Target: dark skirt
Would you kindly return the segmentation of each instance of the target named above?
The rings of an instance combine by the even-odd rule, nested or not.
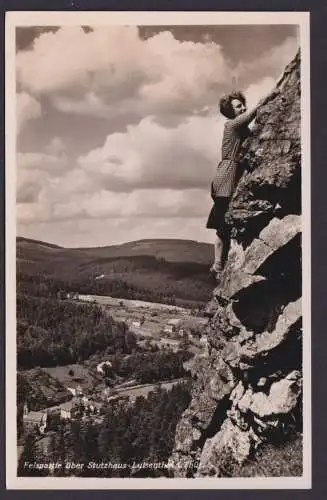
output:
[[[214,204],[210,212],[207,222],[206,227],[210,229],[215,229],[219,237],[223,238],[227,236],[229,229],[225,221],[225,215],[229,207],[230,197],[214,197]]]

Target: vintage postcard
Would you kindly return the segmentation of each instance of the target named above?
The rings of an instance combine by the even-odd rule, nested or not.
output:
[[[311,487],[310,176],[310,130],[309,13],[301,12],[160,12],[8,12],[6,18],[6,367],[6,468],[8,489],[302,489]]]

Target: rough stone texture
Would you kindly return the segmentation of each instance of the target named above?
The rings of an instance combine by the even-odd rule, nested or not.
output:
[[[296,407],[298,398],[301,393],[301,375],[298,371],[294,371],[281,380],[272,384],[268,394],[261,392],[254,392],[251,387],[246,391],[242,397],[236,402],[236,406],[241,412],[245,413],[249,411],[263,419],[268,417],[270,418],[274,415],[289,413],[292,409]]]
[[[248,237],[253,240],[253,233],[258,234],[275,215],[279,218],[289,214],[299,214],[301,210],[300,167],[301,146],[300,135],[300,58],[299,53],[286,70],[284,80],[278,85],[282,93],[271,102],[261,108],[258,112],[254,134],[244,145],[243,161],[246,171],[239,183],[231,204],[228,218],[233,225],[234,238],[244,242]]]
[[[223,423],[219,432],[211,439],[207,440],[203,449],[196,477],[211,476],[220,476],[229,475],[228,470],[233,460],[236,463],[242,463],[250,453],[251,449],[251,439],[249,433],[243,431],[229,419],[227,418]]]
[[[187,364],[193,378],[192,400],[177,427],[172,459],[187,464],[190,459],[198,460],[198,468],[181,467],[174,472],[176,477],[233,476],[233,467],[242,463],[265,442],[273,442],[276,436],[286,438],[293,432],[301,428],[302,372],[301,242],[300,105],[300,54],[297,54],[278,83],[280,94],[259,110],[252,137],[244,144],[241,160],[245,170],[234,195],[226,218],[232,229],[232,241],[222,279],[214,291],[212,300],[208,306],[208,352]]]

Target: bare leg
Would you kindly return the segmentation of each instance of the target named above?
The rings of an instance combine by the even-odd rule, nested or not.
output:
[[[226,233],[225,238],[224,236],[223,246],[222,265],[222,267],[224,267],[227,260],[231,242],[230,233]]]
[[[214,263],[212,267],[212,268],[215,272],[219,272],[222,270],[223,266],[224,243],[224,242],[218,234],[218,231],[216,234],[216,239],[214,245]]]

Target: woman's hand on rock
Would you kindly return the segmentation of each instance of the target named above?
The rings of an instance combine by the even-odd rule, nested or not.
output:
[[[273,99],[280,94],[280,90],[278,88],[274,88],[271,92],[259,101],[259,105],[261,106],[265,104],[271,100]]]

